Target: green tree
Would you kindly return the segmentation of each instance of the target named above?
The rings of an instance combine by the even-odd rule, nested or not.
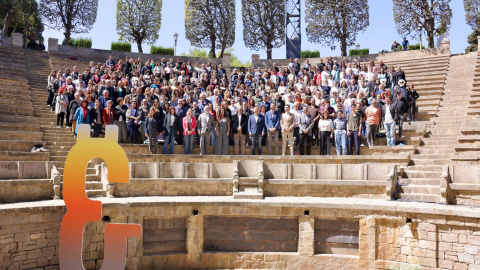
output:
[[[1,23],[2,33],[3,36],[10,36],[11,32],[16,32],[22,29],[26,29],[26,35],[29,36],[32,34],[32,31],[35,31],[40,40],[44,39],[41,37],[44,27],[40,17],[38,7],[38,3],[34,0],[0,0],[0,18],[4,18],[3,25]]]
[[[69,44],[72,33],[88,33],[92,28],[97,16],[98,0],[40,0],[40,10],[42,16],[46,22],[47,26],[53,29],[58,30],[65,29],[64,35],[65,37],[64,44]]]
[[[480,18],[479,16],[476,20],[476,24],[478,27],[474,29],[472,33],[469,35],[467,40],[470,45],[465,49],[466,53],[470,52],[474,52],[478,51],[478,36],[480,36]]]
[[[240,59],[233,53],[234,49],[230,47],[226,49],[225,53],[230,54],[230,67],[248,67],[252,66],[251,62],[248,61],[244,63],[242,63]]]
[[[434,47],[434,37],[443,31],[448,31],[450,27],[452,15],[452,11],[450,7],[450,0],[393,0],[393,9],[397,32],[401,35],[416,38],[419,32],[419,28],[426,32],[427,36],[428,45],[429,49]]]
[[[319,43],[328,46],[332,46],[338,41],[341,45],[342,56],[347,56],[347,46],[351,46],[355,44],[357,33],[365,31],[369,23],[369,8],[367,0],[306,0],[306,21],[307,25],[306,32],[308,40],[315,43]]]
[[[256,51],[263,49],[267,49],[267,60],[272,58],[272,48],[278,48],[285,44],[285,26],[286,18],[285,1],[269,0],[242,0],[243,33],[245,46]]]
[[[235,0],[185,0],[185,26],[186,38],[190,41],[192,46],[204,48],[210,48],[210,57],[215,58],[216,54],[215,49],[220,49],[220,58],[222,58],[226,47],[232,46],[235,40]]]
[[[472,29],[476,29],[480,28],[480,24],[478,24],[478,20],[480,17],[480,2],[477,0],[464,0],[464,8],[466,13],[465,18],[468,25],[472,27]]]
[[[116,28],[117,32],[120,37],[120,40],[124,41],[124,40],[137,43],[138,51],[143,54],[142,44],[145,40],[149,44],[153,44],[158,39],[159,35],[158,33],[161,26],[161,20],[162,0],[117,0],[117,13],[116,17],[117,23]]]
[[[196,48],[192,50],[189,50],[189,53],[182,53],[181,56],[199,57],[201,57],[205,58],[209,57],[207,52],[203,50]]]

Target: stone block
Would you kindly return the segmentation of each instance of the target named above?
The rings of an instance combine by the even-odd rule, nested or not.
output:
[[[474,261],[474,257],[473,255],[465,254],[458,254],[458,261],[462,263],[474,264],[475,260]]]
[[[19,173],[18,162],[0,162],[0,179],[18,179],[19,177]]]
[[[233,163],[212,163],[212,178],[232,178],[233,172]],[[257,173],[255,176],[258,176],[258,172],[257,170],[258,164],[255,167],[251,169],[253,171],[254,169]]]
[[[134,174],[133,178],[157,178],[158,176],[158,163],[131,163],[134,168],[132,168],[134,172]]]
[[[49,173],[50,169],[49,164],[48,162],[23,162],[21,168],[22,166],[22,178],[25,179],[48,179],[49,177]]]
[[[23,46],[23,35],[20,33],[12,33],[12,45],[13,47],[17,47],[22,48]]]
[[[335,180],[338,179],[338,172],[337,165],[329,164],[320,164],[318,165],[317,166],[317,171],[316,176],[317,174],[317,179]]]

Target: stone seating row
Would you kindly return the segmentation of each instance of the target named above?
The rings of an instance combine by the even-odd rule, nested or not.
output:
[[[352,164],[286,164],[266,163],[262,160],[235,160],[231,163],[163,162],[136,162],[130,163],[130,181],[126,183],[120,183],[110,184],[107,196],[116,197],[159,196],[228,196],[242,191],[242,185],[254,188],[261,198],[265,196],[297,196],[330,197],[385,198],[389,200],[397,179],[397,166],[386,163]],[[102,181],[108,178],[108,170],[103,169]]]
[[[51,167],[50,162],[46,161],[34,162],[36,161],[2,161],[0,164],[0,203],[8,203],[30,201],[48,200],[53,198],[54,191],[53,188],[53,181],[51,175]]]

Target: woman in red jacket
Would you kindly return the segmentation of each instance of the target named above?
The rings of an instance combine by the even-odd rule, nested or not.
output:
[[[192,154],[193,150],[193,140],[194,136],[196,133],[196,120],[194,116],[193,115],[193,110],[188,108],[187,112],[187,116],[183,118],[183,132],[184,138],[185,154]]]

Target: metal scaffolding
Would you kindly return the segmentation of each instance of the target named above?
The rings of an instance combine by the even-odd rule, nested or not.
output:
[[[300,0],[286,0],[286,57],[300,58],[301,54],[301,18],[300,14],[301,11]]]

